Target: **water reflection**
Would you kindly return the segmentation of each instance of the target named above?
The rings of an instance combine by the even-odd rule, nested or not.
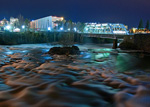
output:
[[[150,65],[149,60],[150,62],[150,56],[148,55],[143,54],[119,53],[119,51],[115,50],[112,49],[107,46],[104,45],[103,47],[96,45],[78,45],[80,48],[81,52],[80,57],[72,57],[73,61],[74,59],[81,60],[81,62],[84,62],[90,66],[97,66],[106,67],[112,70],[119,71],[119,72],[132,71],[138,71],[143,70],[141,71],[146,71],[150,72]],[[36,44],[37,45],[31,45],[32,49],[27,47],[29,47],[29,45],[28,45],[24,47],[23,45],[17,46],[15,47],[21,47],[20,50],[9,50],[9,48],[6,48],[6,51],[1,53],[2,55],[6,55],[4,56],[0,56],[4,58],[8,55],[14,54],[15,52],[25,54],[28,53],[33,53],[30,55],[32,55],[37,58],[32,60],[44,62],[47,61],[52,61],[53,58],[49,55],[42,55],[46,53],[47,53],[52,46],[46,46],[43,48],[42,46],[44,45],[40,45]]]
[[[14,53],[15,52],[9,51],[7,52],[3,52],[7,55],[10,55]]]
[[[86,52],[82,53],[84,59],[94,62],[92,63],[93,65],[98,64],[104,67],[106,67],[112,70],[119,71],[117,72],[133,71],[146,70],[150,71],[150,65],[149,60],[150,62],[150,56],[146,55],[142,55],[142,56],[141,58],[141,54],[125,53],[120,53],[116,50],[111,49],[107,48],[104,48],[100,49],[88,49],[88,52]]]
[[[120,53],[116,56],[112,56],[115,57],[113,59],[115,63],[116,61],[115,66],[115,68],[117,71],[124,72],[124,71],[136,69],[136,66],[139,61],[137,57],[136,59],[136,57],[131,55],[131,54],[124,53]]]
[[[110,56],[110,53],[99,53],[95,55],[94,54],[94,59],[97,59],[106,58]]]

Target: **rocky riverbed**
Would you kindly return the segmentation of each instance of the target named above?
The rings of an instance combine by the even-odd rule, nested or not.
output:
[[[109,48],[101,48],[91,45],[87,47],[85,46],[79,46],[81,51],[81,55],[73,55],[69,56],[57,55],[52,56],[48,54],[46,54],[51,46],[47,45],[39,44],[41,45],[29,45],[7,46],[0,46],[0,107],[150,107],[150,70],[148,67],[150,63],[144,65],[146,66],[142,71],[142,67],[138,67],[133,70],[132,68],[136,67],[138,65],[132,64],[132,60],[138,63],[139,59],[133,55],[129,57],[128,54],[123,53],[119,53],[119,51],[113,50]],[[139,56],[143,58],[142,54]],[[126,57],[130,58],[128,61]]]

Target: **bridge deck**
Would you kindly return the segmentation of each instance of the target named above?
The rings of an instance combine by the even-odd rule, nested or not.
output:
[[[115,34],[82,34],[84,33],[80,34],[85,37],[90,37],[103,38],[116,39],[116,38],[119,39],[123,39],[125,35],[121,35],[117,34],[119,35]]]

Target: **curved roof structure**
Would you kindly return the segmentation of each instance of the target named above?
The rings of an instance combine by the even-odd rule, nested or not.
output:
[[[104,23],[100,24],[94,23],[87,23],[84,29],[84,33],[100,34],[121,34],[128,35],[129,34],[125,26],[125,25],[118,23]]]

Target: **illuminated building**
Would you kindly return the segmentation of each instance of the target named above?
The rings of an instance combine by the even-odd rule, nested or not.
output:
[[[10,20],[10,25],[15,26],[15,24],[19,23],[19,19],[17,18],[11,17]]]
[[[0,26],[4,26],[8,24],[10,22],[6,21],[8,20],[4,18],[4,19],[0,21]]]
[[[145,28],[141,29],[136,28],[132,28],[129,30],[130,32],[131,33],[137,34],[140,33],[146,34],[144,33],[150,33],[150,31],[149,30]]]
[[[122,34],[127,35],[130,33],[126,30],[128,29],[125,27],[128,27],[124,25],[119,23],[104,23],[100,24],[94,23],[86,23],[86,25],[84,29],[84,33],[100,34]]]
[[[5,29],[5,25],[6,27],[9,23],[5,18],[4,19],[0,21],[0,32],[4,31]]]
[[[65,19],[63,17],[49,16],[47,17],[41,18],[36,20],[32,20],[30,23],[30,28],[38,31],[48,31],[52,29],[58,25],[54,22],[58,21],[62,21]]]
[[[128,31],[131,33],[136,33],[137,29],[138,28],[132,28]]]

